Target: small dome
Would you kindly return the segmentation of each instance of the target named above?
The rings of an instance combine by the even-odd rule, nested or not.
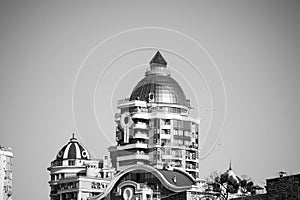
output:
[[[78,142],[77,138],[74,137],[74,133],[73,136],[70,140],[69,143],[64,146],[58,153],[56,157],[56,160],[60,160],[77,159],[82,159],[87,160],[91,157],[90,156],[86,148]]]
[[[189,106],[188,102],[184,93],[182,89],[178,83],[170,76],[170,73],[166,66],[167,63],[158,51],[150,62],[150,71],[146,72],[146,76],[140,81],[138,83],[133,90],[130,97],[130,100],[136,100],[149,101],[157,103],[180,104],[178,105]]]
[[[231,161],[230,162],[228,171],[227,169],[228,177],[229,179],[230,177],[231,182],[240,183],[241,179],[237,176],[233,170],[231,165]]]

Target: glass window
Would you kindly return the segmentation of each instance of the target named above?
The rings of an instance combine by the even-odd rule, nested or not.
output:
[[[158,129],[160,128],[160,119],[156,118],[154,120],[154,127]]]
[[[68,163],[69,166],[74,166],[75,164],[75,160],[69,160]]]
[[[178,135],[183,135],[183,131],[182,130],[178,130]]]
[[[175,134],[173,135],[178,135],[178,130],[174,129],[173,133]]]
[[[170,119],[166,119],[165,122],[166,125],[170,125]]]

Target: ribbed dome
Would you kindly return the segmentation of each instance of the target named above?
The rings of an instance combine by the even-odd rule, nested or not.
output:
[[[56,160],[60,160],[77,159],[81,159],[88,160],[90,157],[88,152],[78,141],[74,136],[70,139],[70,140],[68,144],[67,144],[59,151],[57,155]]]
[[[166,68],[167,62],[163,58],[158,51],[150,62],[150,71],[146,72],[146,76],[140,81],[138,83],[135,88],[134,88],[130,97],[130,100],[140,100],[153,102],[160,103],[179,104],[180,105],[189,106],[184,93],[182,89],[178,83],[170,76],[170,71]]]

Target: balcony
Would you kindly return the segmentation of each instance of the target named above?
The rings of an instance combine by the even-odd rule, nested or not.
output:
[[[149,138],[147,133],[137,132],[134,136],[134,138],[141,139],[149,139]]]
[[[134,126],[134,129],[146,129],[147,131],[148,127],[146,123],[138,123],[140,122],[136,123]]]
[[[132,104],[129,98],[124,98],[126,99],[118,100],[117,104],[117,108],[122,109],[120,108],[128,107]]]
[[[174,157],[171,155],[164,154],[166,155],[162,155],[162,159],[172,159]]]
[[[179,161],[175,162],[173,162],[173,167],[182,167],[182,163]]]
[[[148,147],[148,145],[144,143],[136,143],[132,144],[129,144],[121,146],[117,146],[117,150],[122,150],[129,149],[140,148],[147,149]]]
[[[182,158],[183,160],[182,155],[178,154],[173,154],[172,157],[173,160],[182,160]]]
[[[186,149],[186,150],[193,151],[198,151],[198,145],[189,145]]]
[[[171,125],[169,124],[164,124],[166,125],[162,125],[161,129],[171,130],[169,129],[171,129]]]
[[[166,134],[162,133],[161,135],[160,133],[160,138],[163,139],[171,140],[169,139],[171,139],[171,135],[170,134]]]
[[[148,113],[148,109],[146,108],[146,104],[144,105],[138,106],[141,104],[137,105],[138,104],[134,105],[139,107],[137,107],[132,110],[131,111],[132,114],[139,113]],[[135,102],[137,102],[136,100]]]
[[[191,171],[198,172],[199,169],[195,166],[197,165],[191,164],[186,164],[186,169],[187,171]]]
[[[194,158],[186,156],[186,162],[194,162],[198,163],[198,159],[196,158]]]
[[[149,160],[149,155],[147,154],[132,154],[132,155],[117,157],[117,161],[133,160]]]
[[[195,168],[186,168],[186,171],[198,172],[199,170]]]

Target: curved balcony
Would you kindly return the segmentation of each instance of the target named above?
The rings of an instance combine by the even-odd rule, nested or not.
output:
[[[149,160],[149,155],[147,154],[132,154],[132,155],[117,157],[117,161],[133,160]]]
[[[182,160],[183,159],[182,155],[173,154],[172,156],[172,160]]]
[[[162,125],[161,129],[171,130],[169,129],[171,129],[171,125],[169,124],[164,124],[166,125]]]
[[[132,118],[143,119],[149,119],[149,115],[148,112],[135,112],[137,113],[133,112],[132,114]]]
[[[186,150],[191,151],[198,151],[198,145],[189,145],[186,149]]]
[[[186,168],[186,171],[197,172],[200,170],[196,168]]]
[[[136,123],[133,128],[136,129],[142,129],[147,130],[148,128],[147,124],[145,123]]]
[[[186,157],[186,162],[191,162],[198,163],[198,159],[197,158],[193,159],[192,157]]]
[[[199,170],[199,168],[195,165],[197,164],[190,164],[192,163],[188,164],[187,162],[186,166],[186,170],[189,171],[198,172]]]
[[[166,139],[170,140],[171,139],[171,135],[170,134],[166,134],[162,133],[161,135],[160,133],[160,138],[162,139]]]
[[[144,143],[136,143],[132,144],[129,144],[121,146],[117,146],[117,150],[122,150],[129,149],[140,148],[147,149],[148,147],[148,145]]]
[[[162,159],[172,159],[174,157],[171,155],[163,154],[162,157]]]
[[[137,132],[134,136],[133,138],[140,139],[149,139],[148,134],[147,133]]]

